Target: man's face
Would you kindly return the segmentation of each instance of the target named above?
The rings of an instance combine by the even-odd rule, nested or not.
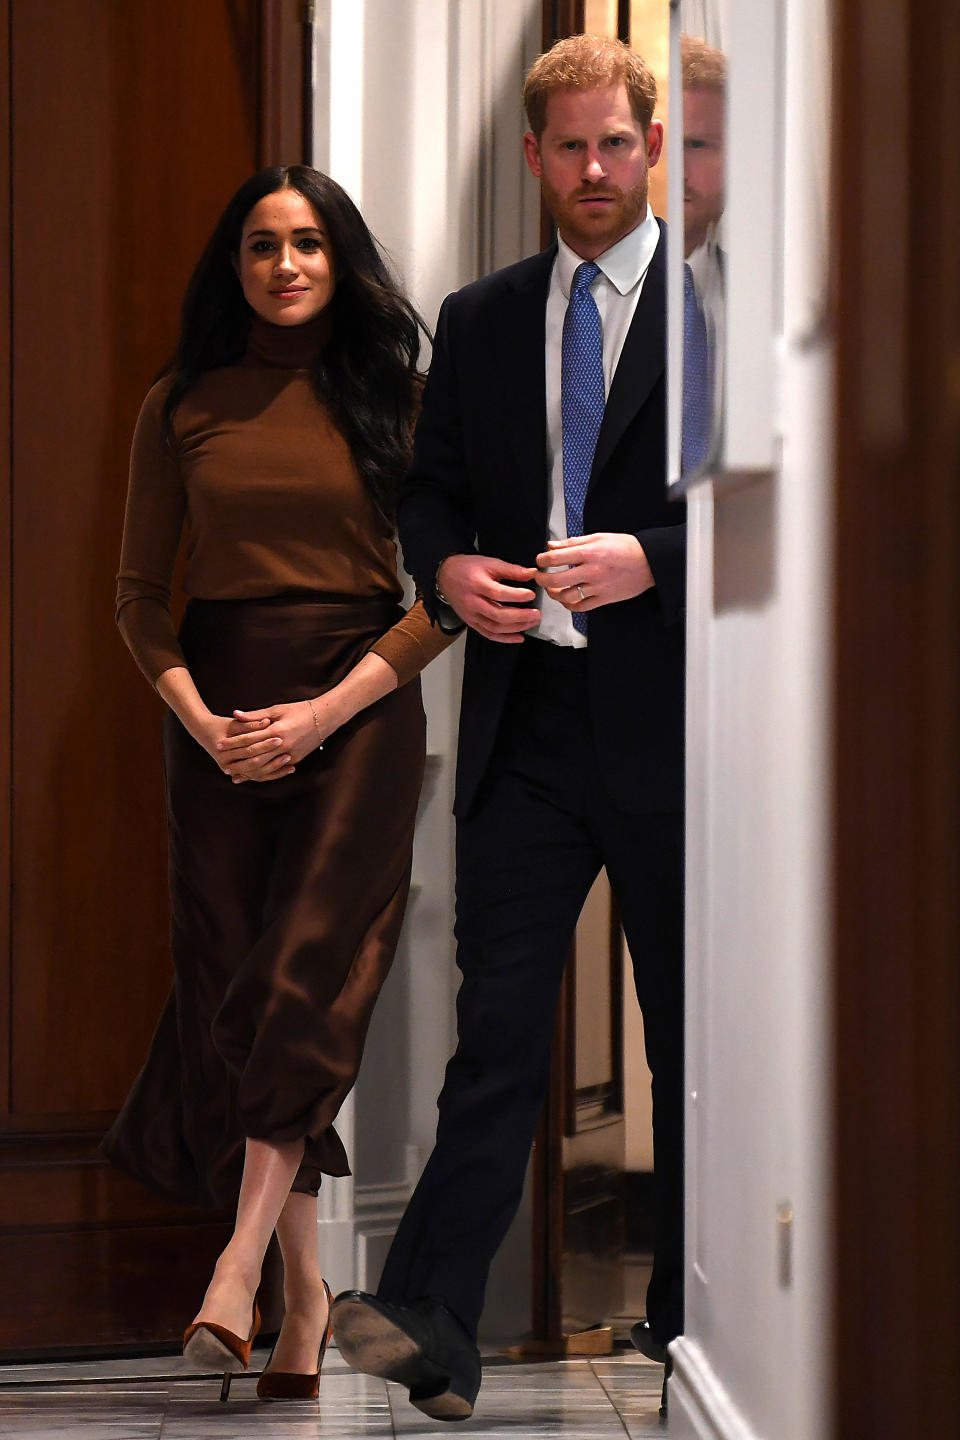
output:
[[[646,138],[632,112],[623,82],[602,89],[556,91],[548,99],[546,125],[539,140],[529,131],[524,137],[525,156],[532,173],[540,179],[543,199],[564,240],[584,259],[594,259],[634,229],[646,215],[649,169],[659,161],[664,131],[660,121],[652,121]]]
[[[723,213],[725,168],[724,145],[724,96],[718,89],[695,87],[685,89],[683,99],[684,163],[684,248],[687,255],[704,243],[710,226],[718,221]]]

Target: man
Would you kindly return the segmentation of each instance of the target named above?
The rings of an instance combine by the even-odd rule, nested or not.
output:
[[[726,59],[722,52],[696,37],[685,35],[681,37],[681,68],[683,87],[684,203],[684,252],[687,257],[716,241],[717,229],[723,213],[725,185],[725,109]]]
[[[681,36],[681,69],[683,88],[685,310],[684,315],[684,402],[683,471],[694,470],[711,459],[716,439],[715,411],[722,393],[724,309],[724,256],[719,244],[719,230],[725,202],[725,113],[726,59],[722,52],[695,36]]]
[[[449,296],[441,312],[411,473],[400,503],[399,526],[406,562],[440,623],[468,625],[456,796],[457,836],[458,1044],[441,1092],[436,1146],[396,1235],[376,1297],[348,1291],[334,1305],[334,1328],[341,1351],[357,1368],[407,1384],[413,1404],[437,1419],[469,1417],[481,1379],[476,1337],[489,1264],[519,1204],[530,1147],[546,1088],[553,1018],[567,951],[582,903],[605,864],[621,911],[633,961],[654,1085],[658,1247],[647,1303],[652,1337],[663,1348],[682,1327],[682,770],[685,535],[682,510],[665,499],[665,236],[647,204],[648,170],[661,157],[662,125],[652,118],[656,83],[643,61],[620,43],[579,36],[560,42],[534,64],[523,92],[530,125],[524,152],[559,231],[558,245]]]

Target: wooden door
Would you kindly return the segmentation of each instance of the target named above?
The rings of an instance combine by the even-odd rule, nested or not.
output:
[[[623,1311],[625,1240],[625,1127],[623,1081],[623,933],[606,874],[601,873],[584,907],[566,969],[554,1036],[549,1094],[537,1136],[534,1155],[534,1249],[533,1330],[537,1343],[559,1350],[593,1349],[592,1342],[574,1338]]]
[[[184,284],[228,195],[263,159],[301,159],[300,88],[280,90],[285,57],[300,41],[289,0],[159,0],[133,5],[124,0],[2,0],[0,18],[9,87],[2,106],[6,257],[0,267],[0,363],[8,367],[0,395],[11,441],[3,450],[3,525],[11,582],[0,591],[0,644],[11,685],[0,727],[0,860],[5,866],[0,995],[0,1259],[10,1303],[0,1311],[0,1353],[170,1341],[188,1320],[227,1229],[224,1216],[202,1217],[161,1201],[99,1160],[96,1147],[141,1063],[170,980],[159,703],[135,668],[114,630],[113,600],[130,434],[142,396],[172,349]]]
[[[956,1311],[960,1272],[960,441],[960,31],[953,0],[895,0],[876,7],[861,0],[839,0],[834,7],[834,232],[831,238],[835,294],[837,466],[832,534],[835,598],[833,609],[835,1017],[831,1035],[835,1157],[833,1330],[835,1436],[952,1435],[960,1406]]]

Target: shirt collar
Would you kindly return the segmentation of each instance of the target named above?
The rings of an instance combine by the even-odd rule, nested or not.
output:
[[[623,238],[595,259],[601,272],[622,296],[626,296],[642,279],[650,265],[660,237],[659,227],[649,204],[644,220]],[[574,272],[584,260],[566,244],[562,237],[558,236],[557,274],[563,295],[569,298]]]

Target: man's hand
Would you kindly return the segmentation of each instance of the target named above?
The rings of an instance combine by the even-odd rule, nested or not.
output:
[[[626,533],[598,532],[593,534],[548,543],[548,550],[536,557],[543,588],[570,611],[587,612],[608,604],[633,598],[656,584],[641,544],[635,536]],[[565,567],[555,573],[548,573],[556,566]]]
[[[540,610],[525,607],[525,603],[536,598],[536,591],[522,584],[533,580],[537,573],[536,568],[521,566],[489,557],[470,554],[455,554],[442,561],[437,574],[437,585],[452,607],[464,622],[488,639],[503,643],[522,643],[524,632],[540,622]]]

